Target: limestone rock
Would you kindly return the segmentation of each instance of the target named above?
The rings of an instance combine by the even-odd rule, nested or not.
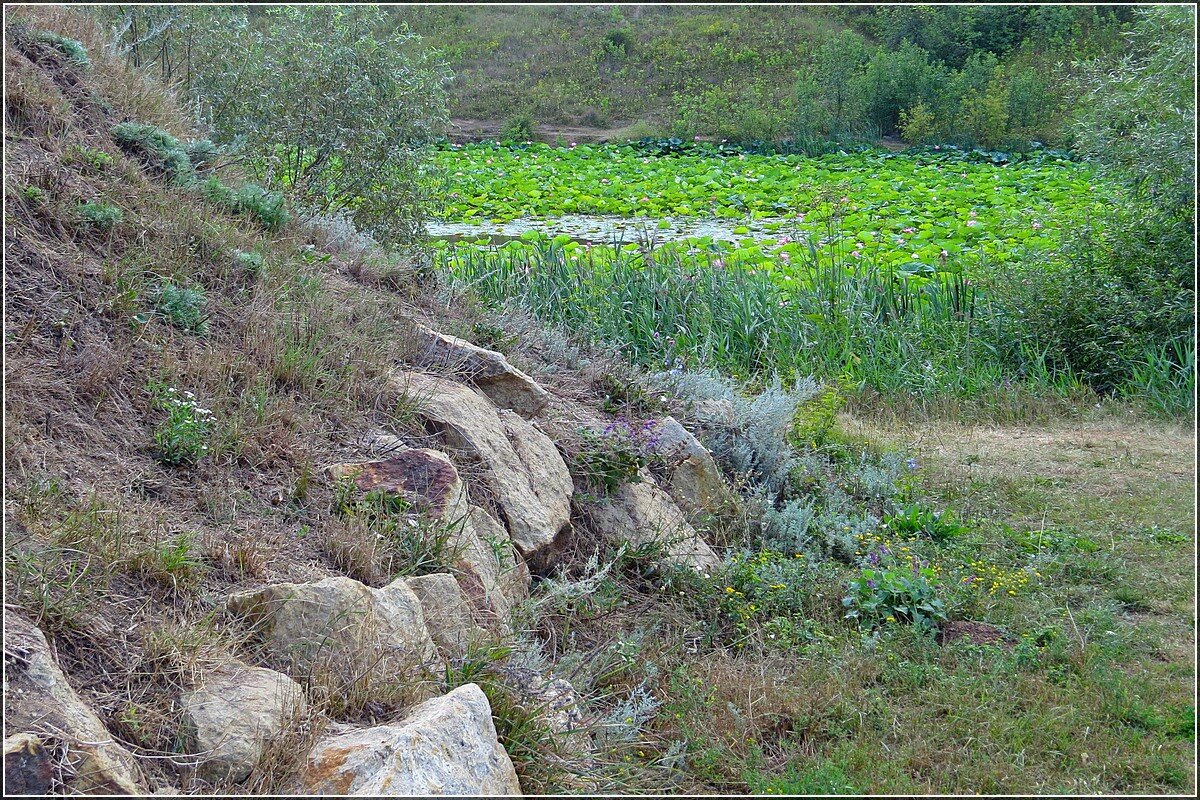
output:
[[[49,750],[44,746],[39,738],[30,734],[24,733],[11,736],[4,740],[4,790],[6,795],[50,795],[53,790],[53,766]]]
[[[385,459],[367,462],[338,464],[327,469],[334,480],[351,479],[361,492],[380,490],[402,496],[432,517],[453,519],[465,512],[465,488],[454,465],[446,455],[436,450],[413,448],[395,453]]]
[[[517,414],[495,408],[489,400],[467,387],[449,380],[416,373],[403,373],[398,379],[417,399],[424,417],[443,431],[450,445],[468,452],[479,458],[485,469],[482,478],[501,509],[512,541],[527,561],[541,563],[551,555],[558,538],[569,530],[570,500],[573,488],[569,472],[554,443],[541,431]]]
[[[486,625],[501,636],[511,634],[511,615],[516,606],[528,598],[531,581],[530,571],[521,555],[514,550],[507,532],[487,511],[472,505],[463,524],[455,529],[452,545],[459,555],[455,565],[460,588],[474,609],[481,612]]]
[[[438,573],[401,579],[419,599],[430,634],[438,648],[447,659],[460,659],[465,657],[471,644],[482,640],[485,636],[483,629],[474,622],[472,609],[454,576],[448,573]]]
[[[520,795],[520,787],[511,761],[498,740],[487,698],[476,684],[467,684],[415,707],[408,716],[396,724],[354,730],[319,741],[310,753],[304,779],[306,793],[322,795],[394,796],[403,795]]]
[[[430,365],[447,366],[465,377],[487,395],[498,408],[510,409],[526,417],[537,415],[547,405],[549,393],[529,376],[511,365],[501,353],[483,348],[461,339],[434,331],[418,324],[418,333],[425,342],[425,362]]]
[[[196,773],[211,784],[228,779],[238,784],[247,778],[262,756],[264,745],[306,712],[306,704],[303,691],[299,685],[286,676],[274,671],[235,663],[224,666],[207,674],[201,686],[183,696],[181,704],[191,752],[201,756]]]
[[[75,793],[143,794],[141,773],[133,755],[113,740],[103,723],[72,689],[53,658],[46,638],[38,628],[22,616],[6,608],[4,614],[6,678],[4,697],[5,729],[36,734],[44,741],[57,740],[66,746],[65,768],[68,788]]]
[[[691,433],[672,417],[668,416],[661,421],[655,432],[659,438],[658,451],[666,459],[671,475],[668,487],[670,494],[686,513],[715,512],[730,500],[730,493],[710,453]]]
[[[227,602],[228,611],[244,617],[255,626],[269,652],[294,675],[307,673],[318,659],[331,658],[369,666],[378,672],[417,678],[425,669],[442,670],[443,663],[429,634],[418,597],[401,581],[380,589],[374,589],[347,577],[335,576],[307,584],[282,583],[233,595]]]
[[[588,513],[594,527],[602,536],[618,540],[627,539],[635,545],[640,545],[653,541],[663,543],[669,561],[701,571],[715,569],[721,564],[720,559],[687,521],[678,507],[646,471],[642,471],[641,482],[625,484],[612,496],[589,508]]]

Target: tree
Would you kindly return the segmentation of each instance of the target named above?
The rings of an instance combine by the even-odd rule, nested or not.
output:
[[[285,191],[302,217],[346,209],[360,228],[388,241],[409,241],[420,232],[426,188],[424,146],[446,129],[446,68],[432,61],[416,35],[394,22],[377,6],[289,6],[264,9],[229,7],[171,7],[165,11],[126,6],[109,10],[118,46],[140,64],[156,63],[165,82],[174,83],[196,103],[198,116],[212,127],[214,140],[241,154],[253,176],[272,189]]]
[[[1130,52],[1114,63],[1098,59],[1077,65],[1080,108],[1074,124],[1075,146],[1080,155],[1098,163],[1109,175],[1120,179],[1166,214],[1183,217],[1189,225],[1194,220],[1196,107],[1195,102],[1195,9],[1181,6],[1160,6],[1138,9],[1129,34]]]

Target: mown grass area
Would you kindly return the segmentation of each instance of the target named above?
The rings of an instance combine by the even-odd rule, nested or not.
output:
[[[921,466],[915,493],[934,506],[958,511],[964,530],[940,543],[918,536],[901,544],[938,566],[951,621],[940,639],[894,623],[860,629],[844,618],[841,598],[858,567],[826,563],[786,590],[804,626],[789,633],[744,610],[751,599],[706,605],[716,595],[747,589],[744,570],[730,569],[707,582],[680,586],[625,555],[594,591],[552,626],[561,641],[622,653],[624,666],[602,682],[618,698],[625,724],[638,730],[636,747],[622,751],[630,785],[668,773],[677,790],[776,793],[1188,793],[1194,789],[1194,430],[1108,417],[1036,427],[930,427],[842,416],[841,436],[869,436],[882,447],[896,446],[914,454]],[[740,618],[750,623],[724,647],[713,648],[703,634]],[[647,704],[636,687],[654,687],[662,705]]]

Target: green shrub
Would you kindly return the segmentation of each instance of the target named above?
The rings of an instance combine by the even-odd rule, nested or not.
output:
[[[166,413],[166,417],[157,426],[154,435],[154,441],[158,449],[157,456],[162,463],[170,466],[193,465],[208,452],[207,442],[212,430],[212,412],[208,409],[201,407],[191,392],[180,393],[176,388],[168,386],[152,386],[153,405],[159,410]]]
[[[167,177],[178,183],[183,183],[193,177],[192,165],[187,152],[179,140],[164,130],[153,125],[131,122],[124,122],[113,126],[110,132],[116,142],[126,151],[136,155]]]
[[[235,190],[223,183],[214,176],[200,184],[200,191],[209,200],[222,207],[231,214],[250,217],[269,231],[280,230],[290,219],[290,215],[286,208],[282,194],[268,192],[257,184],[248,183]]]
[[[533,136],[536,123],[532,115],[525,113],[520,113],[507,118],[501,127],[501,140],[508,143],[530,141]]]
[[[214,167],[221,154],[221,150],[210,139],[190,140],[184,148],[193,168],[198,172],[208,172]]]
[[[36,33],[33,38],[37,41],[52,45],[59,49],[72,63],[89,70],[92,66],[85,47],[80,41],[49,31]]]
[[[123,221],[123,213],[120,208],[108,204],[97,202],[87,202],[77,206],[76,210],[81,219],[86,223],[106,232]]]
[[[171,324],[185,331],[200,334],[205,332],[207,324],[203,311],[206,300],[205,294],[198,288],[180,286],[168,280],[158,289],[155,301],[155,307],[158,314]]]
[[[444,85],[449,76],[405,24],[397,24],[388,11],[374,6],[310,7],[271,7],[249,20],[244,9],[232,7],[197,10],[186,15],[184,22],[205,47],[190,50],[192,84],[190,88],[211,117],[218,144],[238,143],[258,181],[270,181],[266,188],[285,192],[296,207],[315,214],[348,210],[359,229],[383,240],[406,241],[419,237],[429,187],[424,175],[425,145],[442,134],[447,126]],[[281,206],[243,195],[241,204],[260,210],[265,225],[279,227]]]

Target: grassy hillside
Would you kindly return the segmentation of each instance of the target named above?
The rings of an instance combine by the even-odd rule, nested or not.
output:
[[[543,124],[619,128],[640,120],[656,128],[669,127],[674,120],[677,94],[716,84],[736,89],[730,104],[743,97],[757,97],[756,110],[785,101],[792,91],[793,73],[805,49],[822,35],[838,31],[843,26],[818,10],[794,7],[665,7],[569,6],[537,8],[472,6],[397,9],[396,14],[443,54],[457,76],[452,86],[451,114],[457,118],[502,120],[524,112]]]

